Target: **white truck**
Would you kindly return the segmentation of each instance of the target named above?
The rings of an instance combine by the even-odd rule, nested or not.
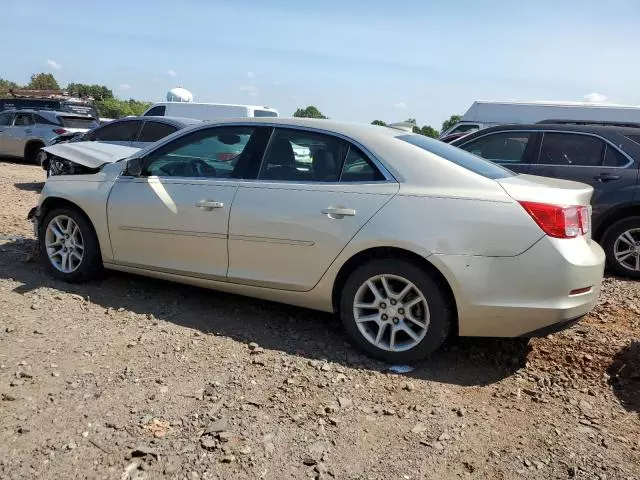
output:
[[[449,129],[442,132],[440,138],[456,133],[470,132],[497,125],[510,124],[532,124],[547,120],[604,123],[619,123],[640,124],[640,106],[632,106],[598,103],[541,101],[542,102],[509,102],[475,101],[457,123]]]

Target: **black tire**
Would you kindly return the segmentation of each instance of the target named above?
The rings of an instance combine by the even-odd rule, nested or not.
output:
[[[409,363],[424,359],[439,348],[447,338],[452,327],[453,319],[453,314],[448,295],[435,278],[424,270],[404,259],[394,258],[372,260],[355,270],[347,280],[340,297],[340,316],[348,335],[355,346],[372,356],[390,363]],[[401,277],[413,283],[423,295],[427,303],[430,315],[429,323],[424,338],[410,349],[403,351],[392,351],[380,348],[370,342],[360,330],[356,322],[353,307],[357,292],[366,281],[376,276],[385,274]]]
[[[47,213],[39,227],[38,237],[39,241],[40,254],[49,273],[56,278],[72,283],[84,282],[93,279],[102,273],[103,268],[98,239],[94,229],[91,223],[84,214],[75,208],[67,207],[61,207],[53,209]],[[47,228],[51,221],[56,217],[62,215],[67,216],[73,220],[79,228],[84,245],[84,251],[81,262],[74,271],[67,273],[63,272],[54,266],[48,255],[45,239]]]
[[[24,156],[25,161],[30,164],[39,164],[38,159],[38,154],[40,149],[44,147],[44,144],[37,142],[31,142],[25,147]]]
[[[639,232],[635,234],[636,241],[640,241],[640,215],[624,219],[617,222],[610,227],[603,236],[602,243],[607,259],[607,265],[610,271],[618,275],[635,279],[640,279],[640,271],[627,268],[616,259],[614,254],[616,241],[624,232],[631,230],[637,229]]]

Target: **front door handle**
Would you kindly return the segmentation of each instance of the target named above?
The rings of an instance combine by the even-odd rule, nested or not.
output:
[[[614,180],[618,180],[620,177],[619,175],[615,175],[610,173],[602,173],[594,177],[594,178],[600,182],[605,182]]]
[[[341,219],[347,216],[356,216],[356,210],[352,209],[345,208],[339,207],[330,207],[323,210],[322,213],[330,218],[335,219]]]
[[[201,208],[205,210],[210,210],[214,209],[223,208],[224,204],[221,202],[216,201],[212,200],[201,200],[195,203],[195,207]]]

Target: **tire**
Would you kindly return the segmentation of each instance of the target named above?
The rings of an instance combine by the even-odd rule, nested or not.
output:
[[[347,280],[340,297],[340,316],[349,337],[355,346],[372,356],[390,363],[406,363],[422,360],[439,348],[448,337],[453,321],[453,315],[447,293],[429,273],[403,259],[390,258],[373,260],[356,269]],[[384,293],[383,276],[391,292],[397,294],[406,288],[411,288],[402,298],[390,296]],[[377,300],[367,281],[371,281],[381,296]],[[406,333],[407,326],[414,332],[413,338]],[[381,325],[385,325],[382,336],[376,345],[380,333]],[[360,304],[366,304],[367,308],[355,307],[356,301]],[[393,349],[391,348],[392,338],[391,333],[395,330]],[[363,322],[363,317],[374,318]],[[361,319],[360,324],[356,320],[356,314]],[[377,308],[369,307],[376,302]],[[412,306],[416,298],[418,303]]]
[[[44,147],[44,144],[36,142],[28,144],[25,148],[24,158],[27,163],[32,164],[39,164],[38,159],[38,154],[40,149]]]
[[[635,279],[640,279],[640,216],[635,216],[624,219],[617,222],[610,227],[603,236],[602,245],[607,258],[607,265],[610,271],[618,275]],[[631,256],[619,260],[621,251],[628,250],[636,250]],[[633,246],[629,243],[636,243]],[[618,252],[618,258],[615,257]],[[626,232],[627,236],[623,237]]]
[[[89,220],[79,210],[68,207],[55,208],[47,213],[39,227],[38,237],[41,256],[49,273],[56,278],[72,283],[88,281],[98,276],[103,270],[99,244],[95,231]],[[62,264],[62,254],[50,258],[50,253],[65,248],[67,252],[81,252],[81,259],[67,253],[68,263]],[[74,228],[67,228],[71,225],[64,220],[69,218],[79,230],[73,235]],[[49,231],[50,224],[62,236],[55,234],[53,228]],[[59,239],[66,234],[68,238]],[[53,246],[55,241],[62,242]],[[79,243],[84,248],[78,249]]]

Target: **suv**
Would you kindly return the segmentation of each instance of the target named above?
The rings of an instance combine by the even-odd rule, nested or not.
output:
[[[639,178],[640,152],[640,128],[570,124],[566,123],[555,124],[541,123],[528,125],[506,125],[488,128],[453,141],[453,145],[506,167],[514,172],[577,181],[591,185],[594,189],[592,200],[593,238],[601,244],[606,252],[608,268],[617,274],[633,278],[640,279],[640,189]]]
[[[97,125],[97,121],[92,116],[61,112],[26,110],[0,111],[0,156],[8,156],[22,158],[31,163],[37,163],[38,155],[41,148],[50,144],[52,140],[60,135],[79,132],[85,132]]]

